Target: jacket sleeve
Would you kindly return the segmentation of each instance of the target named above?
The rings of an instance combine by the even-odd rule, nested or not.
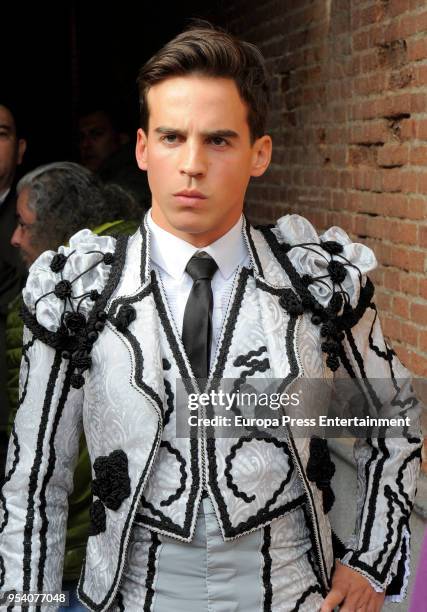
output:
[[[354,243],[342,229],[334,226],[320,236],[307,220],[297,215],[288,215],[278,220],[275,233],[297,272],[297,289],[305,304],[312,312],[312,322],[320,328],[321,348],[325,355],[326,367],[333,375],[343,411],[345,401],[353,392],[350,387],[357,388],[357,412],[360,418],[365,414],[373,418],[408,418],[409,426],[402,427],[397,434],[373,429],[367,438],[358,437],[354,446],[358,483],[357,518],[353,538],[344,546],[339,546],[339,557],[343,563],[363,574],[378,591],[385,591],[392,601],[399,601],[404,597],[409,573],[409,519],[414,500],[419,469],[422,443],[419,419],[421,408],[412,388],[410,374],[399,361],[393,349],[385,342],[374,301],[374,286],[367,275],[377,266],[375,255],[366,245]]]
[[[89,230],[83,230],[70,239],[70,247],[60,247],[57,254],[50,251],[42,254],[32,267],[23,294],[24,341],[20,375],[20,400],[9,443],[5,480],[0,496],[0,591],[56,592],[61,590],[63,561],[69,496],[73,487],[73,473],[78,454],[82,421],[84,372],[91,367],[91,348],[105,320],[102,295],[114,257],[114,238],[94,236]]]
[[[354,447],[358,479],[357,520],[354,534],[341,561],[365,575],[379,592],[385,590],[389,600],[400,601],[405,597],[409,573],[409,542],[410,538],[409,519],[412,510],[420,464],[422,442],[419,423],[420,405],[413,391],[410,374],[400,362],[392,348],[385,342],[375,304],[367,299],[365,304],[359,302],[358,321],[343,327],[344,336],[339,354],[340,366],[335,376],[345,375],[356,379],[365,400],[366,410],[372,417],[403,418],[407,423],[393,436],[385,434],[364,438],[357,438]]]
[[[21,381],[20,389],[21,399],[9,443],[5,480],[0,499],[1,506],[0,547],[1,591],[11,590],[41,592],[61,591],[63,558],[67,518],[68,496],[72,489],[74,464],[77,458],[83,395],[83,389],[73,389],[70,384],[72,372],[71,361],[63,358],[62,349],[49,346],[25,329],[24,336],[24,352],[20,375]]]

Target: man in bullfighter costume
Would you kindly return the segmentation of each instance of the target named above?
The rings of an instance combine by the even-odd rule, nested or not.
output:
[[[20,404],[10,442],[6,478],[1,498],[0,591],[46,592],[60,590],[67,509],[80,433],[83,425],[92,464],[92,526],[78,589],[79,598],[91,610],[151,610],[155,612],[329,611],[341,603],[342,610],[379,611],[386,595],[396,601],[406,590],[409,552],[409,522],[420,464],[420,435],[358,439],[355,448],[358,476],[357,522],[352,540],[344,544],[332,535],[328,514],[334,497],[329,483],[334,471],[324,438],[279,437],[219,438],[202,423],[196,435],[177,437],[177,380],[184,380],[189,392],[199,393],[196,379],[207,379],[205,392],[214,391],[219,380],[278,380],[285,390],[295,379],[355,378],[374,410],[382,406],[368,377],[388,379],[395,390],[395,413],[416,423],[419,410],[409,382],[397,385],[409,376],[383,338],[373,299],[374,287],[366,275],[377,265],[373,253],[335,226],[319,236],[309,221],[298,215],[286,215],[269,227],[254,228],[242,214],[249,177],[262,175],[270,163],[272,143],[265,130],[269,94],[263,58],[256,47],[206,25],[179,34],[144,65],[138,77],[142,117],[136,145],[137,165],[148,174],[153,204],[135,235],[115,239],[80,230],[66,247],[43,253],[32,267],[23,295],[25,327]]]

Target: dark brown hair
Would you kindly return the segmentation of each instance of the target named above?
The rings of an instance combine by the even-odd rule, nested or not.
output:
[[[264,134],[269,101],[269,93],[268,78],[263,57],[258,48],[208,24],[201,27],[192,27],[177,36],[157,52],[140,70],[137,81],[139,92],[141,128],[147,133],[148,129],[149,111],[147,100],[147,93],[152,86],[171,77],[197,74],[213,77],[230,78],[235,82],[240,95],[248,109],[248,123],[252,142]]]

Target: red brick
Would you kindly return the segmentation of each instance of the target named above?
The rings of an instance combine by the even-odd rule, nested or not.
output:
[[[401,327],[401,322],[394,318],[384,314],[381,317],[382,328],[384,335],[394,339],[400,339],[401,335],[400,331]]]
[[[401,166],[405,165],[408,161],[409,153],[408,146],[399,144],[389,144],[378,148],[378,152],[377,161],[378,165],[382,167],[392,167]]]
[[[386,312],[390,311],[391,305],[391,296],[382,292],[381,293],[377,291],[375,301],[378,309],[380,313],[382,312]],[[370,275],[371,280],[375,283],[375,286],[378,286],[378,282],[376,278]]]
[[[399,35],[405,38],[413,35],[423,30],[423,24],[425,21],[425,13],[418,13],[416,14],[410,14],[403,17],[400,22],[399,27]]]
[[[419,292],[419,279],[414,275],[409,273],[401,272],[400,275],[400,283],[401,289],[400,289],[403,293],[415,296],[418,296]]]
[[[399,296],[394,296],[392,304],[392,312],[396,315],[402,318],[407,319],[409,318],[410,303],[407,298]]]
[[[407,323],[402,321],[400,330],[401,334],[402,341],[411,346],[418,348],[418,335],[419,331],[417,327],[411,323]]]
[[[410,363],[409,368],[412,373],[421,377],[427,376],[427,357],[420,355],[415,352],[411,352],[410,357]]]
[[[410,154],[410,162],[412,165],[423,166],[427,166],[427,146],[415,146],[411,147]]]
[[[425,219],[427,215],[427,200],[420,198],[410,198],[408,201],[407,214],[408,219],[418,220]]]
[[[395,243],[401,243],[409,245],[417,245],[418,239],[418,224],[412,223],[405,223],[402,221],[393,221],[388,224],[387,228],[389,232],[385,237],[389,239]]]
[[[380,65],[378,54],[377,50],[370,50],[365,53],[360,57],[353,57],[353,74],[366,74],[373,71],[378,69]]]
[[[382,191],[389,192],[398,192],[402,191],[402,181],[403,177],[401,171],[397,169],[389,169],[383,171],[382,176],[381,187],[382,185]]]
[[[400,125],[399,134],[401,140],[408,140],[412,139],[416,137],[417,130],[419,129],[420,121],[416,121],[413,119],[405,118],[400,121]],[[426,137],[427,135],[427,120],[426,122]]]
[[[419,246],[423,248],[427,248],[427,226],[423,226],[419,227]]]
[[[424,65],[417,66],[414,70],[413,77],[413,86],[416,87],[424,87],[427,83],[427,66],[423,64]]]
[[[363,27],[380,22],[385,16],[385,10],[383,5],[377,4],[373,4],[367,6],[360,11],[359,16],[359,27]]]
[[[383,281],[384,287],[393,291],[400,291],[400,274],[399,270],[390,268],[386,268],[384,272],[384,279]],[[394,297],[393,300],[401,299],[403,298]]]
[[[417,192],[421,194],[427,194],[427,172],[419,172],[417,176]]]
[[[403,113],[407,113],[410,111],[412,113],[425,113],[427,106],[427,94],[421,93],[413,93],[410,98],[410,105],[405,106],[405,110],[402,110]]]
[[[384,119],[379,121],[373,121],[368,123],[364,123],[352,126],[350,132],[350,144],[384,144],[389,138],[389,133],[386,121]]]
[[[419,281],[419,296],[427,300],[427,279],[421,278]]]
[[[419,325],[427,325],[427,304],[416,303],[412,303],[410,310],[410,319]]]
[[[411,10],[415,10],[419,8],[425,8],[425,0],[410,0],[410,8]]]
[[[409,10],[410,8],[410,0],[389,0],[387,8],[387,14],[392,17],[395,17]]]
[[[419,181],[420,175],[418,172],[410,171],[406,170],[401,171],[402,188],[402,192],[406,194],[416,194],[419,190]]]
[[[421,118],[415,122],[415,120],[413,120],[414,124],[416,125],[416,129],[415,133],[417,138],[421,140],[427,140],[427,119],[423,119]]]
[[[424,272],[424,262],[425,254],[421,251],[410,250],[397,246],[392,245],[390,249],[390,258],[389,263],[394,266],[404,270],[416,272]]]
[[[425,37],[417,39],[408,39],[407,53],[408,61],[415,61],[425,59],[427,56],[427,39]]]
[[[426,352],[427,352],[427,330],[420,330],[419,333],[419,347],[421,351]]]

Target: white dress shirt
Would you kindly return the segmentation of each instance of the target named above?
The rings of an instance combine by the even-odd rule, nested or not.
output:
[[[182,334],[183,322],[185,308],[193,283],[192,279],[185,269],[190,258],[198,251],[203,251],[209,254],[217,264],[218,268],[213,277],[211,283],[213,296],[211,365],[215,356],[225,316],[231,295],[236,275],[241,266],[250,266],[250,256],[242,232],[243,220],[242,215],[236,224],[223,236],[211,244],[202,248],[198,248],[163,229],[154,222],[149,210],[147,221],[150,232],[151,246],[151,265],[160,277],[173,321],[180,338]]]

